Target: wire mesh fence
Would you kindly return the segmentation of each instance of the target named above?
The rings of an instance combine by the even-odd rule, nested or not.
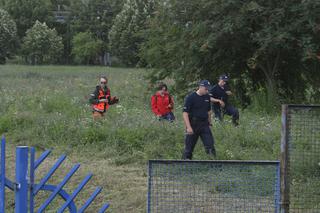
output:
[[[181,161],[149,160],[149,167],[148,196],[148,213],[189,213],[193,212],[200,213],[240,213],[255,212],[263,213],[270,212],[274,213],[280,212],[279,208],[280,192],[280,163],[276,161],[269,162],[237,161]]]
[[[287,147],[287,160],[285,176],[289,188],[284,192],[286,197],[282,198],[288,203],[286,212],[297,213],[320,213],[320,106],[290,105],[283,106],[283,116],[285,123],[285,127],[282,132],[284,140],[282,142],[282,147]]]

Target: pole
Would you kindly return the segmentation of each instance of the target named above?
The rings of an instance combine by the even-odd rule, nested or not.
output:
[[[0,212],[5,212],[5,181],[6,177],[5,170],[5,137],[3,136],[1,140],[1,177],[0,194]]]
[[[288,105],[283,105],[282,108],[282,118],[281,123],[282,121],[281,141],[281,192],[281,213],[289,213],[289,201],[290,203],[289,195],[288,164],[289,157],[288,146]]]
[[[28,168],[28,147],[24,146],[18,146],[16,149],[16,175],[15,196],[15,213],[27,213],[28,211],[28,182],[27,178]]]

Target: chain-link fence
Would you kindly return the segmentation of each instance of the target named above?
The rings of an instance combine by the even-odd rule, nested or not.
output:
[[[277,161],[267,162],[239,161],[181,161],[149,160],[149,167],[148,196],[148,213],[189,213],[193,212],[200,213],[245,213],[249,212],[262,213],[270,212],[275,213],[279,212],[280,188],[280,163]]]
[[[282,122],[283,126],[282,131],[282,144],[281,148],[282,156],[282,164],[281,168],[282,174],[282,200],[284,212],[297,213],[320,213],[320,106],[290,105],[284,105],[282,112]]]

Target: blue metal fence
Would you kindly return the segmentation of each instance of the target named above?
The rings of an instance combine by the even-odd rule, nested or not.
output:
[[[93,174],[88,174],[70,196],[63,188],[65,185],[76,172],[79,168],[81,164],[77,164],[72,168],[58,185],[46,184],[67,157],[63,154],[56,162],[46,175],[41,180],[37,185],[35,182],[35,173],[40,164],[49,156],[51,152],[50,150],[46,151],[35,161],[35,149],[32,147],[21,146],[16,148],[16,176],[15,183],[6,178],[5,161],[5,148],[6,142],[4,137],[1,138],[1,160],[0,206],[0,212],[4,213],[6,209],[5,202],[5,188],[8,188],[15,193],[15,213],[25,213],[29,212],[31,213],[36,212],[40,213],[45,212],[49,204],[58,196],[65,200],[65,203],[60,207],[58,207],[56,212],[61,213],[67,209],[72,213],[81,213],[85,211],[102,190],[101,186],[96,188],[96,189],[80,209],[76,207],[74,200],[91,178]],[[52,192],[47,199],[42,204],[36,211],[34,205],[35,196],[42,190]],[[98,212],[101,213],[105,212],[110,205],[106,202]],[[30,155],[30,164],[28,163]]]
[[[276,213],[280,212],[279,206],[280,196],[280,163],[277,161],[263,161],[258,162],[248,161],[179,161],[157,160],[149,160],[148,194],[147,213],[187,213],[191,212],[204,213],[228,213],[241,212],[245,213],[250,212],[264,213],[269,212]]]

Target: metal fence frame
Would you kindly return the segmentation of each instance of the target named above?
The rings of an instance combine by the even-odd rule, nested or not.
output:
[[[72,194],[68,194],[63,188],[64,186],[80,167],[80,164],[76,164],[72,168],[58,185],[51,185],[46,183],[67,157],[63,154],[56,162],[46,175],[41,180],[37,185],[35,182],[35,172],[39,165],[50,155],[51,151],[50,150],[44,151],[36,161],[35,158],[35,150],[33,147],[21,146],[16,147],[16,178],[14,182],[6,178],[6,154],[5,150],[6,146],[6,141],[4,137],[1,138],[1,168],[0,181],[1,179],[0,188],[0,212],[5,213],[5,189],[6,187],[15,193],[15,213],[25,213],[29,212],[31,213],[35,212],[34,205],[34,199],[38,192],[42,190],[52,192],[46,200],[41,205],[37,211],[39,213],[45,212],[48,205],[58,196],[59,196],[65,201],[63,205],[57,209],[57,213],[62,213],[67,209],[72,213],[82,213],[86,210],[101,191],[102,187],[97,187],[81,208],[77,208],[74,202],[74,200],[89,181],[93,175],[91,173],[86,176],[77,187]],[[102,206],[98,212],[101,213],[105,212],[109,207],[108,202]]]
[[[274,186],[274,198],[275,208],[274,212],[276,213],[280,212],[280,161],[250,161],[224,160],[206,161],[198,160],[200,161],[171,160],[149,160],[148,167],[148,183],[147,204],[147,211],[148,213],[152,213],[151,201],[152,181],[152,168],[153,164],[174,164],[181,163],[186,164],[190,163],[197,164],[197,163],[202,164],[233,164],[238,165],[236,164],[253,165],[274,165],[276,170],[275,173],[276,174]],[[238,212],[242,212],[240,208]]]
[[[282,105],[282,113],[281,120],[282,124],[281,139],[281,157],[280,155],[281,161],[281,211],[284,213],[289,213],[290,211],[290,204],[291,196],[290,191],[291,179],[290,174],[294,171],[290,171],[290,167],[291,155],[290,149],[289,149],[291,141],[290,140],[290,121],[289,123],[290,115],[290,110],[293,109],[299,109],[303,110],[310,109],[308,110],[316,109],[320,109],[320,105],[306,105],[300,104],[302,105],[294,104],[290,104],[286,105]]]

